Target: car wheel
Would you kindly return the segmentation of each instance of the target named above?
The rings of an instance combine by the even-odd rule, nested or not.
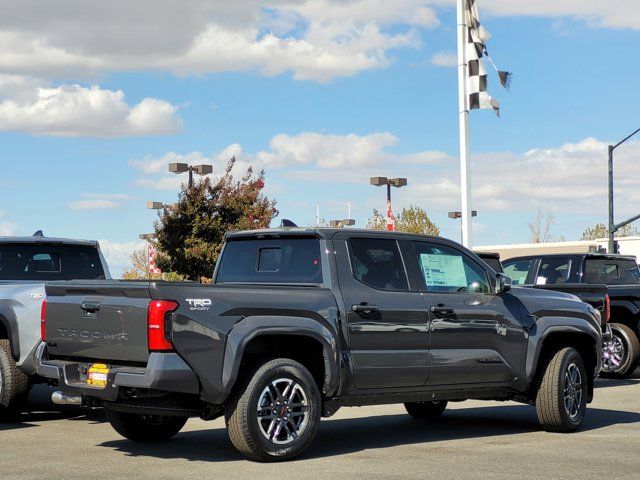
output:
[[[292,459],[306,450],[314,439],[319,425],[321,414],[321,394],[311,373],[301,363],[288,359],[276,359],[267,362],[261,366],[240,385],[225,407],[225,417],[230,441],[239,452],[251,460],[262,461],[280,461]]]
[[[130,440],[143,443],[160,442],[168,440],[177,434],[183,427],[189,418],[185,417],[171,416],[150,415],[127,413],[115,411],[107,407],[105,410],[107,419],[116,432],[122,436]]]
[[[612,332],[612,336],[611,340],[603,344],[602,359],[602,369],[601,376],[605,378],[626,378],[633,374],[637,365],[640,354],[640,343],[636,334],[632,329],[625,325],[616,323],[610,324]]]
[[[26,398],[30,389],[29,377],[20,370],[15,363],[12,356],[9,341],[5,339],[0,339],[0,421],[6,421],[15,420],[18,414],[26,402]]]
[[[404,404],[408,414],[414,418],[422,420],[433,420],[439,418],[445,412],[448,402],[443,400],[440,401],[412,402]]]
[[[566,347],[555,353],[548,363],[538,390],[535,402],[537,414],[540,424],[546,431],[561,432],[571,432],[579,428],[583,421],[586,412],[588,380],[586,370],[581,356],[574,348]]]

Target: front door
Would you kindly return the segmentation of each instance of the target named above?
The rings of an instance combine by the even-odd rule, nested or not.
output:
[[[430,358],[430,374],[428,385],[505,383],[513,380],[522,368],[524,344],[521,310],[517,298],[509,293],[495,295],[490,273],[474,258],[452,244],[435,241],[413,241],[414,260],[417,264],[419,275],[423,281],[423,296],[431,315]]]
[[[424,386],[428,376],[428,313],[420,292],[410,285],[397,240],[376,236],[353,238],[339,233],[334,239],[340,287],[347,312],[348,339],[353,366],[354,385],[356,389],[411,387]]]

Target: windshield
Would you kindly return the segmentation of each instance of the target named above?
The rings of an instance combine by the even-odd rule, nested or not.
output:
[[[105,279],[105,273],[97,249],[90,246],[44,244],[40,245],[26,244],[0,244],[0,280],[40,280],[47,281],[81,279]]]
[[[315,238],[292,238],[236,239],[227,243],[221,256],[216,279],[216,283],[255,283],[318,284],[323,282],[322,275],[319,240]]]

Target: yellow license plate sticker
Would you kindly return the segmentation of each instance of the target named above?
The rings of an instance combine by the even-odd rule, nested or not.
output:
[[[104,364],[92,364],[89,368],[87,372],[87,378],[86,382],[91,385],[99,387],[105,387],[107,383],[107,379],[109,371],[109,367]]]

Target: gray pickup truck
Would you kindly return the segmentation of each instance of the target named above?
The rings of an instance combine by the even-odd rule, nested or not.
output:
[[[110,279],[106,264],[100,252],[98,242],[45,237],[38,231],[33,237],[0,237],[0,419],[8,419],[19,411],[31,384],[37,382],[35,352],[41,341],[41,307],[45,294],[44,283],[48,281],[75,279]]]
[[[232,445],[249,459],[264,461],[291,459],[305,450],[315,438],[321,416],[331,416],[340,407],[403,402],[409,415],[425,421],[442,415],[449,401],[476,399],[514,400],[534,405],[543,429],[566,433],[580,427],[593,394],[593,382],[600,369],[602,329],[599,312],[571,295],[526,288],[511,288],[508,277],[496,273],[471,252],[453,242],[435,237],[351,229],[280,228],[229,234],[215,272],[213,285],[154,282],[89,281],[47,284],[46,347],[41,349],[38,372],[59,382],[58,400],[103,407],[115,431],[134,441],[161,441],[176,435],[191,415],[210,420],[224,415]]]

